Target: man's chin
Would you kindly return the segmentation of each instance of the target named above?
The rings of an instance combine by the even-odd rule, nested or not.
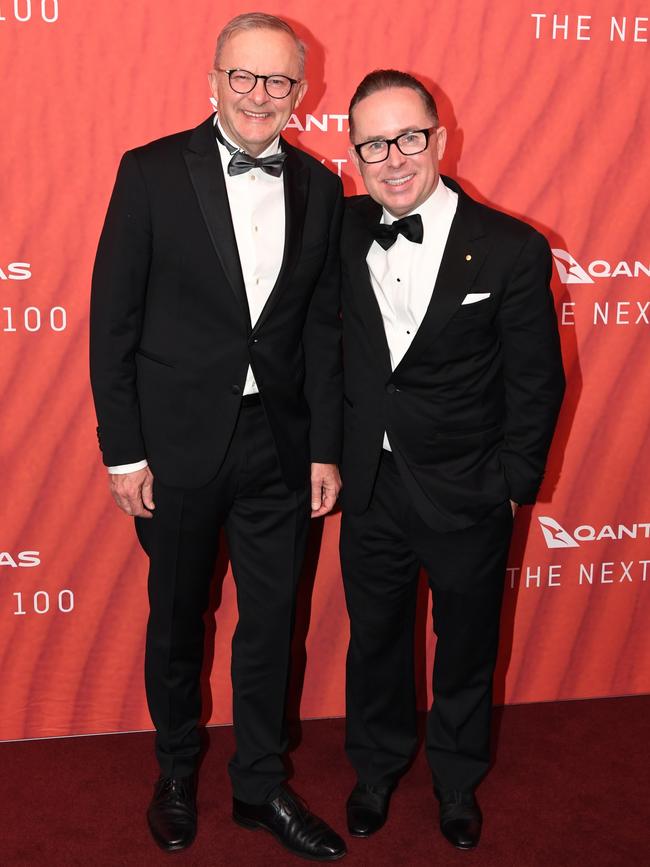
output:
[[[380,203],[392,216],[399,218],[411,212],[416,206],[415,199],[411,198],[407,200],[404,198],[399,199],[396,197],[383,198],[385,199]]]
[[[244,148],[248,151],[252,148],[258,149],[261,153],[277,136],[278,132],[275,126],[269,123],[265,124],[254,122],[243,125],[237,129],[237,137]]]

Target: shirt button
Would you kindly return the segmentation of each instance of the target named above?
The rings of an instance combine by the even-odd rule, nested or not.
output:
[[[401,282],[401,278],[397,277],[396,280],[397,282]]]
[[[256,282],[255,280],[256,285],[259,285],[259,278],[256,278]]]
[[[249,174],[251,181],[253,181],[255,180],[255,176],[251,171]]]
[[[254,226],[254,231],[256,232],[258,231],[258,227],[256,226]]]

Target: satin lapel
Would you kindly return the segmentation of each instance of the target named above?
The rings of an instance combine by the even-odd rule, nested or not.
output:
[[[445,248],[430,303],[423,320],[409,348],[397,367],[395,373],[407,366],[435,339],[461,305],[483,263],[488,248],[475,203],[461,191],[458,186],[445,178],[445,183],[459,193],[458,205]]]
[[[392,372],[389,349],[382,316],[372,285],[366,258],[374,239],[370,229],[373,224],[378,224],[381,218],[382,208],[369,197],[363,201],[363,207],[358,209],[348,206],[348,211],[342,246],[343,252],[343,262],[348,271],[350,280],[350,288],[367,333],[375,348],[376,356],[388,378]]]
[[[303,228],[309,190],[309,172],[291,146],[282,141],[283,148],[287,154],[283,172],[285,215],[285,237],[282,264],[273,288],[252,331],[256,332],[267,318],[296,266],[301,248]]]
[[[245,314],[250,331],[250,316],[236,240],[231,217],[222,166],[213,127],[213,118],[211,117],[194,130],[189,143],[183,154],[197,198],[213,244],[229,283]]]

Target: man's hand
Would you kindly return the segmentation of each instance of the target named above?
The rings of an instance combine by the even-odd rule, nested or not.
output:
[[[512,511],[513,519],[516,515],[517,511],[519,507],[519,504],[518,504],[512,500],[510,500],[510,503]]]
[[[311,463],[311,518],[323,516],[331,511],[335,504],[342,485],[338,467],[334,464]]]
[[[119,507],[128,515],[149,518],[153,517],[152,512],[155,508],[152,495],[153,475],[148,466],[135,472],[120,474],[110,474],[109,478],[111,494]]]

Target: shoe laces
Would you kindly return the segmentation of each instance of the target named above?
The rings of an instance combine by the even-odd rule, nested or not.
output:
[[[306,844],[319,845],[331,831],[330,827],[321,819],[310,811],[308,806],[304,800],[294,792],[286,788],[280,796],[283,803],[283,808],[294,817],[292,835],[295,841],[302,845]]]
[[[312,815],[306,803],[301,797],[291,790],[285,787],[279,797],[284,809],[289,813],[304,818]]]
[[[162,777],[159,781],[156,795],[159,800],[164,800],[171,803],[175,802],[182,803],[187,803],[191,798],[191,789],[190,778]]]

